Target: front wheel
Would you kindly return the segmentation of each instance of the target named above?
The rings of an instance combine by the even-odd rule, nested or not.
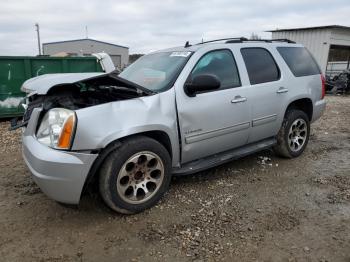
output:
[[[118,148],[107,157],[100,171],[100,182],[99,180],[100,193],[106,204],[115,211],[126,214],[131,214],[140,212],[155,205],[164,194],[168,188],[171,178],[170,172],[171,170],[171,161],[168,151],[159,142],[147,137],[139,136],[127,140]]]
[[[307,145],[309,139],[310,129],[310,122],[308,117],[305,112],[300,110],[292,109],[287,111],[280,130],[277,136],[277,145],[274,146],[275,153],[283,157],[290,158],[296,157],[300,156],[305,149]]]

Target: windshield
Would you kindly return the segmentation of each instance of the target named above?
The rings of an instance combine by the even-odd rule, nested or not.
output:
[[[143,56],[136,61],[124,70],[119,76],[120,77],[137,84],[150,90],[157,92],[165,90],[170,88],[173,84],[189,58],[192,52],[160,52]]]

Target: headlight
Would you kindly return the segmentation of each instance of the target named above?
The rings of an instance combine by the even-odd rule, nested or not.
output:
[[[62,108],[55,108],[48,111],[43,118],[39,128],[36,135],[39,142],[48,146],[59,149],[70,149],[71,145],[75,131],[76,123],[76,116],[74,111]]]

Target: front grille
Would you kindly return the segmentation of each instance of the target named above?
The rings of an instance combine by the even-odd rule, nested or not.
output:
[[[28,106],[28,107],[25,112],[23,116],[23,122],[28,121],[30,121],[29,120],[34,109],[42,106],[43,102],[43,98],[42,97],[38,97],[32,101],[29,101]]]

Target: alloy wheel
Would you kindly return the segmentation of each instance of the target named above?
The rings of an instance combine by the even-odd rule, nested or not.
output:
[[[117,189],[118,193],[123,200],[129,203],[134,204],[140,204],[152,198],[159,189],[161,185],[164,178],[164,166],[163,162],[160,157],[156,154],[152,152],[148,151],[144,151],[135,154],[128,159],[124,164],[118,174],[117,181]]]
[[[307,129],[307,125],[305,120],[301,118],[297,118],[292,124],[289,130],[288,135],[288,144],[291,151],[296,152],[303,148],[307,138],[307,134],[308,130]]]

